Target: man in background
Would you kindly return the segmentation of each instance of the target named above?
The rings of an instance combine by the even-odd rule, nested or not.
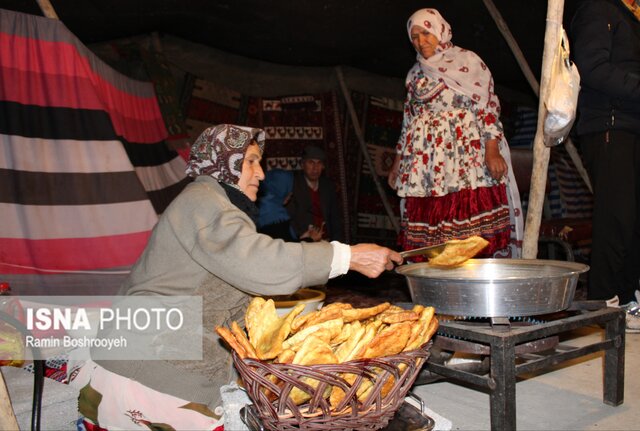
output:
[[[326,154],[321,148],[314,146],[307,146],[302,152],[302,171],[295,173],[292,196],[287,205],[287,209],[290,215],[293,229],[301,239],[305,239],[304,232],[311,232],[310,239],[317,242],[322,239],[332,241],[343,241],[344,237],[337,196],[334,183],[323,174],[325,168]]]

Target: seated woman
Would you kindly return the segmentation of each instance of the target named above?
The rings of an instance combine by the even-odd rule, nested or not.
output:
[[[260,164],[264,143],[264,132],[259,129],[229,125],[219,125],[205,130],[192,146],[187,173],[196,178],[173,201],[159,219],[143,252],[120,291],[124,295],[181,295],[202,297],[205,334],[203,345],[203,360],[165,361],[86,361],[70,384],[80,388],[79,409],[91,429],[134,429],[147,430],[155,425],[174,429],[211,430],[223,425],[220,387],[235,380],[231,357],[214,331],[215,325],[228,326],[233,321],[241,321],[252,295],[288,295],[305,286],[324,284],[330,278],[354,270],[373,278],[403,261],[396,251],[373,244],[346,245],[336,242],[292,243],[259,234],[254,226],[259,214],[255,204],[260,181],[265,177]]]

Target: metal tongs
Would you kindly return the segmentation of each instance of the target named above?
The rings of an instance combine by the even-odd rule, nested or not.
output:
[[[446,247],[446,243],[439,244],[425,247],[424,247],[403,251],[399,252],[403,259],[410,257],[421,255],[425,255],[430,259],[435,257],[442,253]]]

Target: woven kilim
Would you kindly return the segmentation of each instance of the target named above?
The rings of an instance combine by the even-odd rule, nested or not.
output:
[[[349,222],[346,211],[349,186],[346,181],[344,151],[339,122],[339,113],[335,94],[331,92],[319,94],[286,96],[275,98],[250,97],[247,102],[246,115],[246,125],[264,129],[266,134],[266,146],[263,158],[267,170],[273,169],[296,170],[300,169],[300,157],[304,148],[309,145],[314,145],[325,150],[327,157],[325,173],[335,184],[340,204],[343,210],[343,223],[347,240],[349,236]]]
[[[353,167],[348,170],[347,183],[352,185],[353,195],[349,202],[351,214],[355,216],[354,239],[358,242],[367,242],[372,241],[394,247],[397,236],[390,218],[384,206],[373,178],[373,174],[378,178],[399,224],[399,200],[396,194],[387,184],[387,177],[395,156],[395,147],[400,131],[402,120],[402,101],[365,95],[353,91],[352,98],[364,135],[369,156],[372,162],[374,173],[369,167],[362,153],[361,147],[352,127],[348,127],[345,140],[347,149],[347,166]]]

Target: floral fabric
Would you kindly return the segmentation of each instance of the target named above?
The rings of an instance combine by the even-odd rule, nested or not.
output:
[[[396,183],[397,194],[403,198],[401,220],[403,231],[399,238],[399,244],[404,249],[426,246],[479,234],[489,241],[488,252],[495,257],[520,257],[523,233],[523,222],[519,195],[510,161],[509,149],[503,134],[502,124],[499,120],[500,106],[491,86],[489,99],[495,102],[484,105],[476,103],[469,97],[450,88],[444,80],[427,76],[418,63],[410,71],[407,78],[407,98],[405,103],[402,131],[396,149],[401,156]],[[497,139],[500,151],[508,166],[509,174],[498,181],[492,178],[486,167],[484,156],[486,141]]]
[[[417,26],[422,28],[438,38],[439,44],[435,54],[429,58],[425,58],[418,52],[417,59],[419,65],[427,75],[443,81],[451,88],[468,97],[482,106],[488,105],[492,109],[500,108],[493,92],[493,78],[487,66],[474,52],[456,46],[451,43],[452,33],[450,25],[440,14],[437,10],[428,8],[416,11],[409,19],[407,23],[407,31],[411,40],[411,27]]]
[[[491,139],[497,139],[504,147],[502,126],[499,120],[499,108],[481,107],[469,98],[452,90],[441,80],[431,79],[425,75],[422,69],[417,65],[410,70],[407,80],[407,99],[404,106],[404,115],[402,131],[396,150],[402,155],[396,187],[399,197],[414,197],[441,196],[467,188],[490,187],[505,182],[493,180],[486,168],[484,160],[484,143]]]
[[[215,413],[208,409],[205,405],[191,402],[156,391],[135,381],[111,372],[91,361],[87,361],[79,370],[69,384],[79,389],[78,410],[83,417],[78,425],[88,430],[100,431],[127,430],[223,430],[223,407],[217,408]],[[119,389],[114,391],[114,387]]]
[[[206,129],[197,139],[192,146],[186,172],[188,176],[195,177],[202,175],[208,175],[220,182],[236,187],[241,175],[242,163],[246,149],[255,140],[262,151],[264,149],[265,133],[260,129],[225,124],[221,124]]]

